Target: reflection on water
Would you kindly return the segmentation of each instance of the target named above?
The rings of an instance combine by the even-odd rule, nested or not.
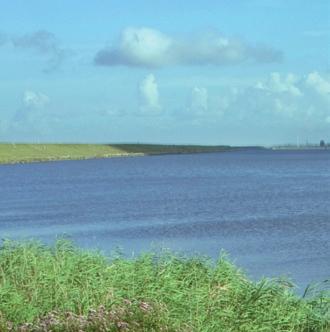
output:
[[[167,247],[176,250],[209,255],[214,258],[218,256],[221,249],[225,249],[237,263],[244,267],[252,277],[279,275],[289,275],[302,287],[311,281],[320,281],[330,276],[330,203],[330,151],[242,151],[238,152],[186,155],[174,155],[58,162],[0,166],[0,225],[1,237],[20,238],[38,238],[44,241],[53,241],[58,235],[67,234],[84,247],[96,247],[108,252],[119,245],[127,255],[156,247]]]

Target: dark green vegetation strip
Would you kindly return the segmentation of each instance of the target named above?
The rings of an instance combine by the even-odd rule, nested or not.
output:
[[[225,151],[233,149],[227,146],[209,146],[187,145],[165,145],[143,144],[114,144],[110,145],[106,144],[0,144],[0,163],[14,163],[39,161],[87,159],[96,158],[104,158],[120,156],[148,155],[161,154],[194,153]]]
[[[34,242],[24,243],[4,242],[0,251],[0,331],[170,331],[251,332],[267,331],[282,332],[286,331],[315,332],[329,331],[330,326],[329,307],[330,301],[328,292],[320,292],[301,298],[294,294],[288,281],[271,280],[251,281],[224,257],[220,258],[215,265],[204,259],[196,258],[184,258],[167,253],[143,255],[133,260],[127,260],[119,255],[110,259],[97,253],[79,250],[69,242],[59,240],[54,247],[48,247]]]

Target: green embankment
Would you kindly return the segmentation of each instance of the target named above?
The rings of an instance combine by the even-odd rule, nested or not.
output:
[[[142,331],[251,332],[325,332],[330,330],[329,307],[330,303],[329,292],[307,292],[303,298],[295,295],[289,281],[263,280],[253,283],[225,257],[221,257],[215,265],[203,258],[185,258],[167,253],[153,254],[146,254],[131,260],[126,259],[119,255],[108,258],[100,254],[78,249],[69,242],[60,240],[54,247],[44,246],[35,242],[27,243],[4,242],[0,250],[0,332],[13,331],[69,331],[73,332],[120,331]]]
[[[105,158],[119,156],[129,156],[142,155],[165,154],[215,152],[230,150],[231,148],[227,146],[209,146],[187,145],[167,145],[145,144],[113,144],[109,145],[105,144],[0,144],[0,163],[13,163],[39,161],[61,160],[78,159]]]

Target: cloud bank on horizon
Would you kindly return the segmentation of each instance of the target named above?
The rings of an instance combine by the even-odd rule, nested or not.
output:
[[[212,32],[201,33],[192,37],[180,38],[175,38],[165,34],[155,29],[147,28],[136,28],[130,27],[123,30],[116,45],[111,47],[100,50],[95,56],[94,63],[101,66],[115,66],[119,65],[137,67],[146,67],[148,68],[181,65],[188,66],[212,65],[217,66],[241,63],[246,62],[265,63],[278,62],[282,60],[283,55],[280,51],[264,45],[254,45],[246,43],[239,39],[229,38],[225,37],[218,33]]]
[[[175,143],[177,132],[183,133],[189,127],[192,131],[186,131],[189,136],[206,128],[210,131],[224,132],[236,145],[241,141],[236,132],[244,132],[256,141],[263,139],[265,144],[275,144],[268,138],[267,133],[275,132],[284,136],[289,132],[297,133],[303,137],[312,138],[312,133],[316,130],[321,135],[326,135],[330,128],[330,75],[325,77],[314,71],[303,76],[298,76],[291,73],[284,75],[273,71],[269,76],[240,88],[231,88],[220,87],[218,91],[212,92],[210,88],[199,86],[192,86],[185,97],[180,100],[176,100],[177,108],[173,109],[165,102],[161,104],[162,92],[159,88],[157,77],[153,74],[148,74],[138,83],[138,99],[132,112],[124,112],[119,108],[95,113],[92,118],[87,114],[80,114],[82,124],[92,126],[97,124],[100,131],[108,130],[107,124],[114,123],[117,127],[125,129],[130,128],[130,123],[139,124],[142,131],[151,126],[160,134],[165,128],[173,130],[175,141],[167,137],[167,142]],[[47,111],[51,97],[42,92],[28,90],[23,93],[20,106],[11,120],[6,123],[2,123],[2,131],[18,137],[29,133],[35,137],[44,137],[51,141],[52,130],[59,131],[68,130],[66,119],[67,114],[62,114]],[[206,140],[201,142],[207,144]]]

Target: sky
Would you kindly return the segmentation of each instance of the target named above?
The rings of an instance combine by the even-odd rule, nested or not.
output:
[[[256,145],[271,145],[293,143],[317,143],[323,140],[330,142],[330,2],[326,0],[196,0],[192,1],[134,0],[55,1],[33,0],[0,0],[0,141],[13,142],[136,143]]]

